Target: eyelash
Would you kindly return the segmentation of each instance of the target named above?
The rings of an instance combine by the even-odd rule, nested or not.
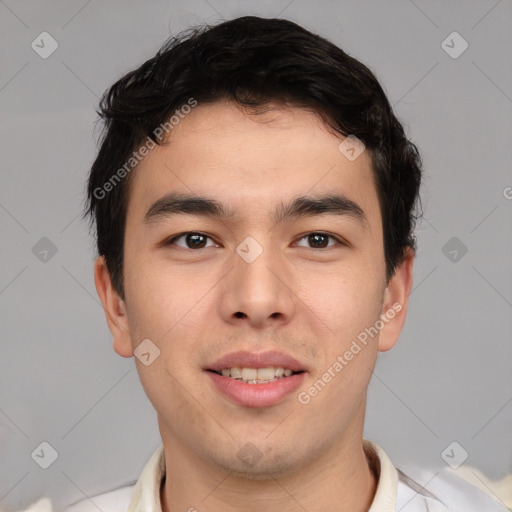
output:
[[[331,234],[319,231],[313,231],[300,236],[299,241],[306,239],[311,235],[319,235],[333,239],[337,242],[339,246],[345,246],[348,244],[340,238]],[[165,242],[165,246],[173,245],[176,241],[185,236],[189,234],[200,235],[209,239],[213,241],[213,239],[209,236],[204,233],[196,231],[189,231],[174,236]],[[329,246],[327,247],[316,248],[314,247],[307,247],[314,250],[322,250],[329,249],[335,246]],[[186,247],[181,247],[181,248],[195,251],[206,248],[208,247],[202,247],[198,249],[194,249]]]

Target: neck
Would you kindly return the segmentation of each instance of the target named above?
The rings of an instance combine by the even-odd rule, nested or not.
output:
[[[377,478],[370,467],[364,448],[362,431],[358,437],[347,436],[328,447],[320,457],[307,463],[297,472],[278,478],[270,477],[265,480],[253,480],[233,475],[210,464],[176,442],[170,437],[164,445],[166,464],[166,475],[160,492],[162,512],[193,511],[207,510],[211,512],[231,512],[242,510],[249,512],[266,512],[270,510],[279,510],[283,512],[302,510],[335,510],[339,512],[367,512],[371,505],[377,488]]]

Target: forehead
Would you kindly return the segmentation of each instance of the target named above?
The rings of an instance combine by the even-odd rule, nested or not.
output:
[[[274,212],[277,204],[287,202],[289,198],[308,195],[342,194],[361,206],[368,218],[375,217],[374,222],[380,217],[369,152],[364,152],[354,161],[348,160],[338,148],[343,136],[337,136],[327,129],[319,117],[312,112],[298,108],[276,106],[264,113],[253,116],[228,101],[196,106],[173,127],[165,144],[150,151],[133,172],[128,210],[128,220],[142,223],[148,208],[157,200],[170,192],[212,197],[229,204],[235,218],[263,211]]]

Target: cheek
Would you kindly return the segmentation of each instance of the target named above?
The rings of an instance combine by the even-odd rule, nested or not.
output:
[[[305,273],[300,274],[300,291],[298,295],[307,308],[314,313],[316,318],[320,320],[319,325],[322,333],[330,339],[334,337],[337,341],[336,345],[344,344],[358,335],[360,331],[374,323],[380,313],[382,295],[378,277],[364,268],[347,267],[330,270],[329,271]]]
[[[162,338],[183,318],[200,296],[201,281],[196,279],[189,283],[188,279],[180,267],[172,266],[161,259],[140,256],[136,258],[127,259],[125,266],[126,271],[125,275],[126,291],[130,307],[130,315],[135,317],[135,326],[139,334],[149,337]]]
[[[140,367],[143,374],[140,379],[147,378],[147,385],[151,386],[155,380],[165,387],[175,385],[168,373],[180,380],[191,377],[188,373],[196,362],[194,356],[206,338],[200,334],[205,330],[211,336],[212,308],[212,297],[211,290],[218,278],[212,272],[199,275],[197,271],[183,266],[171,265],[162,258],[144,259],[141,255],[136,262],[133,258],[131,266],[126,265],[128,278],[126,284],[132,344],[136,347],[142,340],[149,339],[154,343],[160,352],[158,360],[162,367],[159,374],[154,375]]]
[[[211,434],[207,429],[211,419],[201,404],[207,403],[207,399],[204,395],[203,390],[204,386],[190,378],[186,380],[186,374],[180,373],[180,362],[174,361],[171,352],[162,352],[160,357],[149,367],[138,366],[138,372],[141,383],[148,398],[169,429],[182,438],[183,443],[190,442],[190,438],[198,435],[207,440]]]

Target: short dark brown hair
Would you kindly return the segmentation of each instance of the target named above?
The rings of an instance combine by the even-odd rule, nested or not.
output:
[[[383,90],[373,73],[363,64],[329,41],[288,20],[246,16],[224,22],[212,27],[207,25],[193,28],[167,40],[155,56],[117,81],[102,97],[99,114],[105,123],[99,152],[90,172],[84,217],[89,216],[96,224],[98,254],[104,256],[115,289],[124,300],[123,273],[123,251],[126,216],[132,172],[119,172],[145,140],[161,144],[156,130],[193,97],[200,104],[228,100],[252,109],[264,107],[271,102],[306,108],[319,114],[328,128],[344,136],[355,135],[370,152],[383,225],[386,278],[390,278],[404,258],[406,247],[417,248],[413,232],[417,217],[415,209],[420,202],[421,158],[415,145],[406,138],[402,125],[395,116]]]

